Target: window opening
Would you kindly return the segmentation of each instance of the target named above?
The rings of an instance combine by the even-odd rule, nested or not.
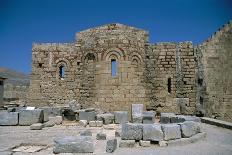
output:
[[[64,66],[60,66],[59,69],[59,76],[60,78],[64,78]]]
[[[168,93],[171,93],[171,78],[168,78],[168,85],[167,83],[168,87]]]
[[[111,76],[114,77],[117,75],[117,61],[114,59],[112,59],[111,62]]]

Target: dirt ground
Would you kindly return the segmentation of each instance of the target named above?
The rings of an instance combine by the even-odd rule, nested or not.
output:
[[[66,124],[49,128],[45,128],[42,130],[30,130],[30,126],[12,126],[0,127],[0,155],[6,155],[10,154],[17,155],[26,155],[30,154],[41,155],[49,155],[53,154],[53,138],[57,136],[71,136],[77,135],[82,130],[87,129],[73,124]],[[207,133],[207,137],[205,139],[195,143],[189,144],[184,145],[186,146],[160,147],[157,145],[153,145],[150,147],[139,147],[139,146],[132,148],[117,148],[115,152],[111,154],[118,155],[155,155],[217,155],[232,155],[232,130],[221,128],[206,124],[202,125],[204,131]],[[23,152],[12,152],[12,148],[14,148],[23,143],[29,145],[41,145],[42,150],[35,152],[31,153]],[[103,128],[87,127],[89,129],[93,132],[93,138],[96,139],[96,133],[102,131],[107,134],[107,139],[114,137],[115,130]],[[106,140],[99,141],[95,140],[95,150],[93,154],[99,155],[106,154],[105,150],[106,146]],[[113,126],[109,127],[118,128],[119,126]],[[32,147],[31,150],[36,149]],[[119,143],[120,138],[117,142]]]

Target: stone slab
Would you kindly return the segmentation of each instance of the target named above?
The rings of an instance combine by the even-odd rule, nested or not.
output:
[[[186,121],[180,124],[181,130],[181,134],[183,138],[188,138],[200,132],[201,130],[200,123],[191,121]]]
[[[119,147],[126,148],[131,148],[135,146],[135,140],[121,140],[119,143]]]
[[[54,146],[53,151],[55,154],[60,153],[93,153],[94,151],[94,145],[92,137],[88,136],[69,136],[65,137],[59,137],[54,139]]]
[[[103,125],[103,121],[98,121],[97,119],[96,124],[97,127],[102,127]]]
[[[43,123],[44,118],[43,111],[42,109],[37,109],[33,110],[21,110],[19,113],[19,125],[28,125],[28,126],[33,124],[36,123]]]
[[[18,121],[19,113],[17,112],[12,112],[2,111],[4,112],[0,112],[0,126],[9,126],[18,125]]]
[[[201,132],[203,133],[199,133],[191,137],[190,138],[191,142],[194,143],[199,141],[205,139],[207,135],[206,132]]]
[[[124,123],[126,124],[122,124],[122,128],[121,139],[124,140],[142,140],[143,134],[143,125],[141,124],[136,124],[128,123]]]
[[[88,123],[87,120],[80,120],[79,123],[80,126],[85,127],[86,127]]]
[[[172,140],[181,138],[181,136],[180,125],[176,124],[163,124],[162,123],[161,128],[164,134],[164,140]]]
[[[96,121],[89,121],[89,127],[97,127]]]
[[[95,121],[96,116],[96,112],[95,111],[85,112],[87,111],[83,111],[79,112],[79,120],[87,120],[88,122],[91,121]]]
[[[132,122],[135,123],[142,123],[143,115],[143,104],[132,104],[131,106]]]
[[[117,139],[111,139],[107,141],[106,147],[106,151],[107,153],[111,153],[115,151],[117,147]]]
[[[139,143],[140,146],[145,147],[150,147],[151,145],[150,141],[146,141],[140,140]]]
[[[146,111],[144,112],[143,113],[143,124],[150,124],[154,123],[155,112],[153,111]]]
[[[172,117],[176,117],[177,116],[173,113],[161,113],[160,119],[160,123],[165,124],[171,123],[171,119]]]
[[[211,118],[206,117],[202,117],[201,120],[201,122],[208,124],[214,125],[220,127],[230,129],[232,129],[232,123],[230,122],[228,122],[224,121]]]
[[[170,146],[181,146],[186,145],[191,143],[191,139],[189,138],[183,138],[179,139],[171,140],[167,141],[167,145]]]
[[[127,123],[128,121],[128,112],[126,111],[115,111],[114,113],[115,119],[115,123],[118,124]]]
[[[164,135],[163,134],[162,130],[161,129],[161,125],[159,124],[144,124],[143,127],[143,140],[146,141],[158,141],[162,140]]]
[[[53,122],[57,125],[63,124],[62,123],[63,119],[62,116],[49,116],[49,121],[52,122]]]
[[[114,123],[114,115],[110,113],[106,113],[104,114],[98,114],[97,116],[97,120],[99,120],[103,121],[103,122],[105,125]]]
[[[45,126],[41,123],[34,123],[36,124],[32,124],[30,127],[30,130],[43,130],[41,129]]]

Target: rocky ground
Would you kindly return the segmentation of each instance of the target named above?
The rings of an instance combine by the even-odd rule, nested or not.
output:
[[[78,126],[75,123],[71,124],[69,123],[48,128],[44,128],[41,130],[30,130],[30,126],[5,126],[7,127],[0,126],[0,155],[10,154],[17,155],[24,155],[31,154],[40,155],[53,154],[53,138],[59,136],[65,135],[66,136],[71,136],[78,135],[80,131],[85,130],[86,128]],[[124,155],[130,155],[128,154],[139,155],[141,154],[146,155],[154,155],[152,154],[167,155],[171,154],[174,155],[232,155],[232,130],[222,128],[206,124],[202,124],[203,131],[207,132],[207,136],[205,139],[195,143],[189,144],[182,146],[178,146],[160,147],[157,145],[153,145],[150,147],[145,147],[123,148],[117,148],[113,154]],[[114,137],[115,130],[111,129],[119,127],[111,124],[110,126],[105,126],[101,128],[97,127],[86,127],[93,132],[93,138],[96,139],[96,134],[101,131],[105,132],[107,135],[107,139]],[[105,150],[106,148],[106,140],[95,140],[95,149],[93,154],[101,155],[102,154],[106,154]],[[21,152],[11,152],[14,148],[22,143],[25,144],[24,149],[25,150],[33,152],[33,153]],[[43,149],[35,153],[32,151],[40,149]],[[36,146],[30,146],[34,144]],[[23,150],[22,146],[20,149]]]

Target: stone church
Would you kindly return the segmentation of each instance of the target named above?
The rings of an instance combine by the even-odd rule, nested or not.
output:
[[[220,30],[204,43],[195,47],[190,41],[180,42],[170,42],[148,43],[149,32],[143,30],[121,24],[110,24],[78,32],[74,43],[34,43],[32,49],[32,71],[30,77],[29,103],[35,106],[56,106],[63,105],[72,100],[77,100],[83,108],[90,107],[98,108],[104,111],[129,110],[132,103],[143,103],[148,110],[156,110],[162,112],[170,112],[192,114],[213,115],[213,112],[224,113],[231,117],[232,92],[231,71],[231,42],[231,21]],[[219,85],[221,93],[225,95],[224,99],[220,94],[217,98],[218,91],[211,90],[212,82],[215,74],[217,79],[223,76],[225,70],[227,70],[226,77]],[[221,62],[221,58],[229,63],[221,66],[221,72],[215,63]],[[223,47],[224,56],[220,55],[217,51]],[[224,104],[222,110],[215,108],[219,105]],[[212,96],[219,102],[211,100]],[[225,39],[221,42],[220,36],[221,36]],[[213,52],[215,47],[215,54],[211,55]],[[225,88],[229,92],[224,92]],[[230,111],[227,109],[230,105]],[[224,114],[219,117],[225,117]],[[208,76],[211,72],[213,74]]]

